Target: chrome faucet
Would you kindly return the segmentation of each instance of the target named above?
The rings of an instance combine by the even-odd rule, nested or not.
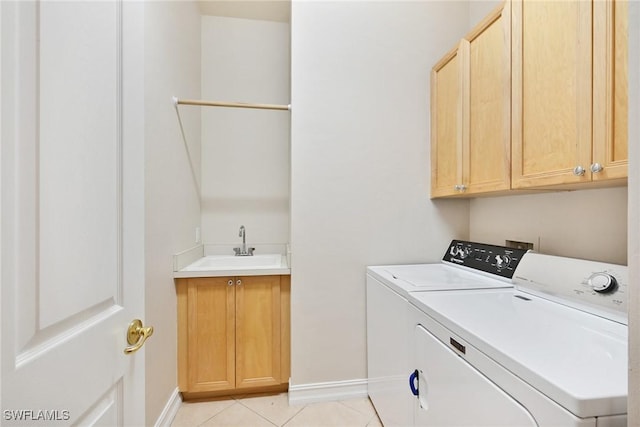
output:
[[[252,247],[247,248],[246,243],[246,230],[244,226],[245,225],[241,225],[239,231],[239,237],[242,237],[242,243],[241,247],[238,247],[234,248],[235,256],[253,256],[253,251],[256,249]]]

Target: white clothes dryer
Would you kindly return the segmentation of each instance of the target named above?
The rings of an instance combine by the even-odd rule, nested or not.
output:
[[[513,426],[626,427],[627,399],[627,299],[628,270],[625,266],[528,253],[523,258],[514,275],[515,287],[510,289],[470,290],[456,292],[410,293],[409,300],[414,307],[410,312],[413,322],[413,369],[409,386],[417,397],[414,402],[414,425],[463,426]]]

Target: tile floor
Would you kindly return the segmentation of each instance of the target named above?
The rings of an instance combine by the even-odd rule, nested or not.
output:
[[[249,396],[250,395],[224,398],[203,402],[183,402],[173,422],[172,427],[223,426],[248,427],[271,427],[275,426],[298,427],[330,426],[337,427],[382,427],[371,402],[366,398],[329,402],[318,403],[296,406],[289,406],[287,393],[280,394]]]

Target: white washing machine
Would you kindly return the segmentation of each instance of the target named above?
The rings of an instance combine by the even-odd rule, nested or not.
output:
[[[525,251],[517,249],[464,241],[454,240],[448,247],[440,263],[428,264],[373,266],[367,268],[367,339],[368,393],[384,426],[405,426],[413,423],[413,399],[407,388],[406,374],[410,367],[409,355],[411,346],[410,315],[410,305],[407,300],[410,292],[451,291],[465,289],[495,289],[512,287],[512,276]]]
[[[514,275],[515,289],[469,290],[454,292],[410,292],[409,301],[414,306],[409,315],[413,320],[412,345],[413,369],[408,386],[414,393],[414,426],[563,426],[626,427],[627,399],[627,299],[628,270],[623,266],[530,253],[523,257]]]

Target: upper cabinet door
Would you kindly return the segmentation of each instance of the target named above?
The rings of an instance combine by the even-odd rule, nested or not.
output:
[[[431,198],[453,195],[459,192],[459,188],[462,183],[462,119],[460,59],[457,48],[447,53],[433,68],[431,74]]]
[[[458,196],[469,196],[482,193],[497,192],[510,189],[510,113],[510,65],[510,3],[506,2],[497,8],[471,31],[460,43],[458,47],[447,53],[432,69],[431,118],[431,158],[432,166],[431,197]]]
[[[511,51],[511,17],[510,2],[505,2],[490,14],[463,39],[460,47],[463,66],[463,127],[463,183],[467,194],[483,193],[510,189],[511,121]]]
[[[627,41],[628,35],[627,1],[594,1],[594,28],[593,65],[594,69],[593,82],[594,115],[593,122],[593,161],[591,166],[594,180],[627,178],[627,160],[628,100]]]
[[[592,1],[531,1],[513,0],[512,6],[512,188],[526,188],[591,181],[592,137]]]

